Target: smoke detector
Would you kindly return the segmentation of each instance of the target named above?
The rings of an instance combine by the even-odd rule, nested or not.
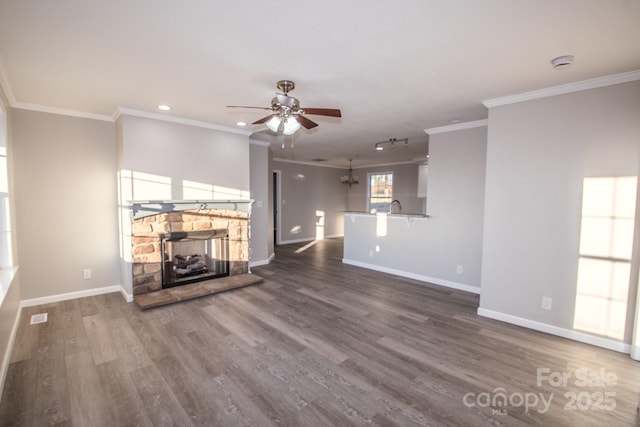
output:
[[[573,63],[574,57],[573,55],[564,55],[555,58],[551,60],[551,63],[554,69],[562,68],[567,67]]]

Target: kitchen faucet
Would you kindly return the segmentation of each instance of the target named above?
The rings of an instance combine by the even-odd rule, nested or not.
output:
[[[389,212],[392,213],[401,213],[402,211],[402,207],[400,202],[396,199],[394,199],[390,204]],[[394,206],[397,205],[397,212],[394,212]]]

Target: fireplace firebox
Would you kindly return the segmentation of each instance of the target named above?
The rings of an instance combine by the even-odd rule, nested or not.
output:
[[[173,232],[159,235],[161,247],[162,261],[162,288],[167,288],[229,275],[229,234],[228,229],[213,229],[215,230],[180,232]]]

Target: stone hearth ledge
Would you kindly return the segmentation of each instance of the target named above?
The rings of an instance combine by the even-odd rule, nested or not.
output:
[[[234,289],[255,284],[261,283],[264,279],[258,275],[248,273],[213,279],[164,289],[149,293],[142,294],[134,296],[134,302],[143,310],[166,305]]]

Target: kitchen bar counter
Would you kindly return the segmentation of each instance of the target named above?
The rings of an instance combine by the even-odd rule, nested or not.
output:
[[[343,211],[344,215],[364,215],[368,216],[385,215],[392,218],[395,217],[404,217],[423,218],[427,218],[430,216],[423,213],[396,213],[382,212],[372,213],[364,211]]]
[[[343,259],[344,263],[457,289],[479,293],[479,272],[481,260],[476,258],[468,254],[466,248],[460,248],[451,244],[451,231],[446,229],[446,223],[438,216],[431,216],[420,213],[372,213],[361,211],[344,211],[344,246]]]

